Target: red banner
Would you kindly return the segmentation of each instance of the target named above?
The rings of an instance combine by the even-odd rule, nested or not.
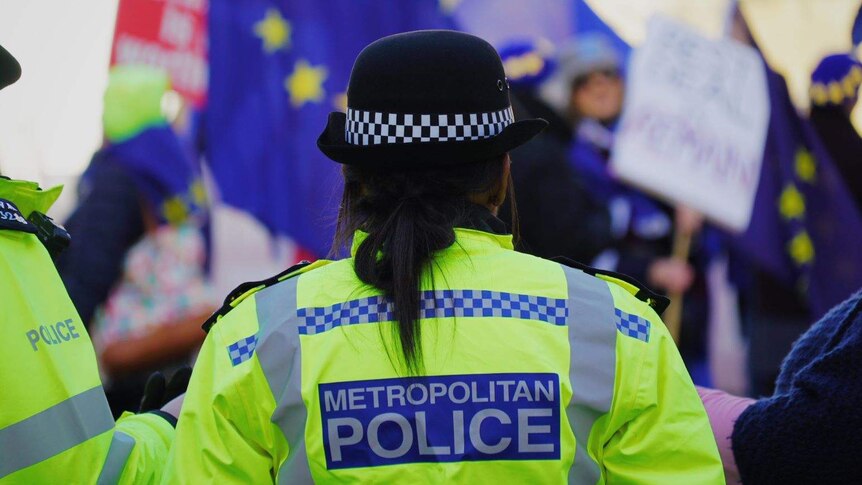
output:
[[[110,64],[144,64],[164,68],[171,76],[172,88],[197,107],[201,107],[206,99],[208,71],[207,58],[207,0],[120,0],[118,10]]]

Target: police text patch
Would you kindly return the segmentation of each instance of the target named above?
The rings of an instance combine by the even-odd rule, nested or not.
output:
[[[337,469],[380,466],[409,463],[508,460],[555,460],[560,458],[560,418],[559,375],[550,373],[484,374],[401,378],[321,384],[318,386],[327,469]]]
[[[15,204],[5,199],[0,199],[0,229],[7,229],[32,233],[36,232],[35,227],[25,219]]]

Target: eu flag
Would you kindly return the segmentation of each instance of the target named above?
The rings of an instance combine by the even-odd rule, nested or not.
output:
[[[275,233],[289,236],[318,256],[325,255],[331,242],[341,189],[338,165],[324,157],[316,148],[316,139],[325,126],[328,112],[346,109],[345,93],[353,60],[364,46],[383,36],[410,30],[448,27],[447,2],[432,0],[210,0],[210,64],[209,105],[206,121],[206,154],[223,199],[227,203],[249,212]]]
[[[800,117],[791,101],[784,78],[774,72],[768,71],[771,114],[760,181],[749,229],[735,240],[739,247],[760,266],[806,295],[813,319],[818,317],[862,287],[862,253],[858,250],[862,239],[862,218],[840,176],[810,124]]]

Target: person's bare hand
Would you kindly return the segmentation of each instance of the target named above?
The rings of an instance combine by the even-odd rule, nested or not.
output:
[[[684,293],[692,285],[695,275],[694,270],[687,262],[674,258],[667,257],[655,260],[650,266],[647,275],[649,284],[654,287],[662,289],[670,293]]]

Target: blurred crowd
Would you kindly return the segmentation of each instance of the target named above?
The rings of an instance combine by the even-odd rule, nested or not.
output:
[[[823,314],[811,305],[806,284],[781,278],[734,242],[736,236],[689,207],[676,205],[619,180],[610,167],[627,88],[626,55],[608,37],[597,33],[582,35],[556,47],[541,39],[525,39],[498,47],[508,76],[516,119],[543,118],[551,124],[539,137],[511,152],[515,204],[500,215],[516,236],[518,250],[544,258],[573,261],[606,271],[622,273],[673,299],[675,305],[664,316],[694,383],[701,386],[705,403],[713,398],[708,388],[751,399],[773,396],[782,384],[782,365],[795,344]],[[166,72],[140,64],[112,67],[104,100],[104,140],[77,184],[77,206],[64,224],[75,242],[56,259],[56,267],[83,322],[91,334],[107,396],[114,418],[139,407],[147,377],[156,370],[167,374],[191,364],[206,335],[200,325],[222,304],[211,280],[211,206],[200,161],[200,118],[189,110],[166,116],[164,100],[171,87]],[[862,139],[850,119],[862,80],[862,65],[850,51],[826,55],[811,74],[810,110],[788,114],[811,126],[855,203],[855,212],[862,212]],[[757,48],[744,25],[731,30],[735,40]],[[784,82],[766,66],[771,81]],[[838,302],[852,295],[835,295]]]
[[[783,357],[817,317],[806,304],[805,289],[777,279],[728,242],[728,237],[691,208],[672,205],[619,181],[608,167],[626,92],[626,56],[603,34],[588,34],[557,47],[539,38],[510,43],[500,48],[512,91],[517,118],[542,117],[551,124],[537,139],[512,153],[517,214],[503,213],[502,218],[518,231],[520,250],[546,258],[563,258],[627,275],[680,301],[678,345],[695,383],[753,397],[772,395]],[[164,113],[163,99],[170,86],[164,71],[144,66],[114,67],[105,96],[103,147],[95,153],[78,186],[78,205],[65,223],[76,242],[58,259],[58,269],[76,306],[93,335],[114,415],[137,405],[145,377],[154,370],[190,363],[204,336],[198,325],[220,305],[208,279],[210,248],[208,201],[197,159],[199,143],[194,116],[184,111],[170,124]],[[810,119],[859,207],[862,203],[862,142],[850,119],[862,73],[862,66],[847,52],[826,57],[812,74]],[[691,240],[691,248],[680,255],[673,242],[681,233]],[[744,29],[741,41],[753,42]],[[840,96],[829,88],[840,83]]]

